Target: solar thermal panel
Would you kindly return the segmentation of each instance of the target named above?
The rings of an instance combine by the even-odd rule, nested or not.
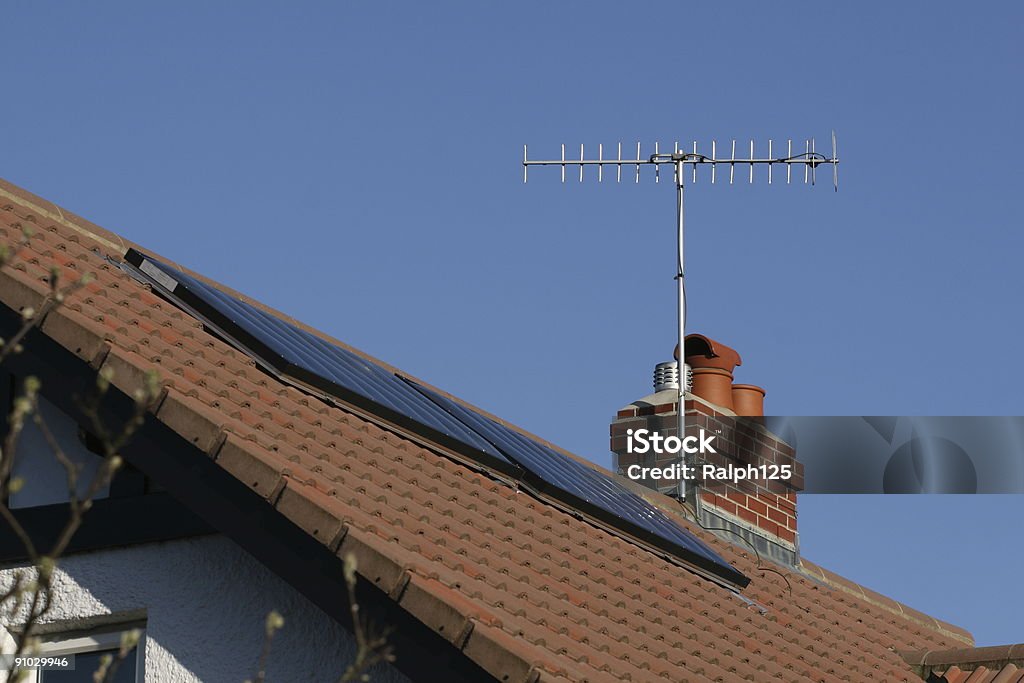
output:
[[[281,372],[379,413],[382,407],[389,412],[386,417],[399,424],[407,423],[428,428],[463,445],[468,446],[498,464],[512,465],[494,446],[392,373],[346,349],[326,341],[315,335],[167,265],[131,249],[126,259],[169,293],[206,318],[221,331],[231,337],[249,352]]]
[[[746,585],[749,580],[665,513],[612,478],[518,432],[337,345],[133,249],[125,259],[186,308],[194,311],[240,348],[277,371],[297,379],[452,448],[471,451],[473,457],[489,467],[517,476],[534,488],[737,585]]]

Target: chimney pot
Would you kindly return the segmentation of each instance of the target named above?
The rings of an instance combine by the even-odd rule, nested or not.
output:
[[[764,415],[764,399],[766,392],[763,388],[754,385],[746,384],[733,384],[732,388],[733,410],[737,415],[755,417]]]
[[[724,369],[713,367],[694,367],[693,372],[693,393],[711,403],[733,411],[732,380],[732,373]]]
[[[708,367],[719,368],[732,373],[735,367],[742,365],[741,357],[734,349],[700,334],[690,334],[685,337],[685,362],[693,368]],[[673,356],[678,359],[679,355],[679,350],[677,345]]]

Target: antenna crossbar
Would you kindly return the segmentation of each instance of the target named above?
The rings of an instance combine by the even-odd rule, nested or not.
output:
[[[603,182],[604,176],[603,169],[607,166],[616,168],[615,181],[622,182],[622,167],[635,166],[635,181],[640,182],[641,166],[654,166],[656,183],[660,181],[659,168],[663,165],[689,165],[692,170],[692,183],[697,181],[697,167],[711,166],[711,183],[716,183],[717,178],[716,169],[719,164],[729,165],[730,185],[733,181],[736,165],[749,165],[748,183],[754,183],[754,166],[768,166],[768,184],[773,184],[772,167],[777,164],[787,167],[786,180],[787,184],[791,183],[793,165],[804,165],[804,184],[815,184],[817,167],[823,164],[832,165],[834,186],[838,190],[838,158],[835,136],[833,132],[831,156],[816,151],[814,139],[805,140],[805,152],[792,154],[792,140],[787,141],[787,156],[772,156],[773,140],[768,140],[768,156],[756,156],[754,152],[754,141],[750,140],[749,157],[735,157],[736,141],[732,141],[730,157],[716,157],[717,141],[712,141],[712,155],[699,154],[697,142],[692,142],[693,152],[682,152],[677,141],[672,152],[660,152],[658,142],[654,146],[655,152],[645,157],[641,152],[641,143],[637,143],[635,158],[622,158],[622,143],[617,144],[618,155],[613,158],[605,157],[602,144],[598,146],[598,158],[585,158],[584,146],[580,145],[580,158],[567,157],[563,145],[560,159],[529,159],[528,148],[525,144],[523,154],[524,182],[528,181],[528,171],[530,166],[560,166],[562,173],[562,181],[565,182],[567,167],[579,167],[578,182],[584,182],[584,167],[595,166],[598,170],[598,182]]]

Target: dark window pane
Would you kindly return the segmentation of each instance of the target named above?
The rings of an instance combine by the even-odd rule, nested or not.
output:
[[[106,653],[116,658],[117,650],[107,650],[75,654],[75,670],[49,670],[41,671],[40,683],[93,683],[93,674],[100,666],[100,660]],[[119,665],[112,679],[112,683],[136,683],[136,668],[137,650],[133,648]]]

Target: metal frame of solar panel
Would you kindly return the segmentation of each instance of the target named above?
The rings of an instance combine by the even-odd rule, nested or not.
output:
[[[458,452],[466,452],[479,463],[522,481],[526,486],[566,504],[602,522],[623,531],[733,585],[746,586],[750,580],[653,505],[609,477],[406,378],[397,375],[344,349],[140,252],[131,248],[124,259],[168,297],[208,322],[216,332],[280,374],[291,377]]]
[[[731,583],[746,586],[750,581],[710,548],[674,521],[665,513],[608,476],[512,429],[465,407],[427,388],[406,379],[415,388],[487,440],[507,457],[527,471],[524,483],[543,493],[565,502],[650,544],[667,551]]]
[[[131,248],[124,259],[167,295],[208,321],[217,332],[281,374],[289,376],[447,447],[460,451],[471,448],[473,458],[484,465],[518,479],[522,474],[521,469],[503,456],[501,452],[459,420],[388,371],[348,350],[327,342],[311,333],[206,284],[174,268],[149,257]]]

